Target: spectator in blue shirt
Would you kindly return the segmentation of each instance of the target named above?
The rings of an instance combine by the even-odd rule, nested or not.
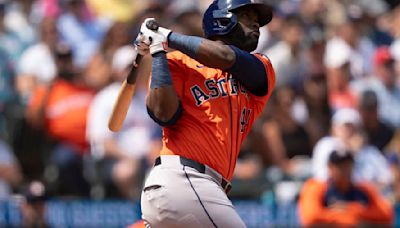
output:
[[[84,0],[62,0],[66,10],[61,15],[59,19],[58,26],[62,40],[72,47],[75,60],[74,61],[79,67],[84,67],[95,53],[106,31],[111,24],[108,20],[99,18],[91,17],[85,9],[86,9]]]

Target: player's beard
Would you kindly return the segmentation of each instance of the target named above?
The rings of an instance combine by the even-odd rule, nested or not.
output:
[[[238,24],[233,30],[233,31],[223,37],[223,41],[227,44],[229,45],[233,45],[245,51],[250,52],[254,51],[257,48],[258,44],[258,37],[251,33],[246,34],[242,27]]]

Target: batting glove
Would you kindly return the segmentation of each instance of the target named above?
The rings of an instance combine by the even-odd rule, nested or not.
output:
[[[168,46],[168,37],[171,32],[171,30],[162,27],[158,27],[157,31],[152,29],[149,25],[149,23],[155,23],[155,19],[153,18],[147,18],[143,23],[141,27],[139,36],[141,36],[140,38],[142,42],[148,45],[150,45],[150,52],[152,55],[161,52],[167,52]]]
[[[134,43],[135,47],[140,55],[144,56],[150,53],[149,46],[149,45],[144,42],[145,40],[145,38],[140,32],[136,39]]]

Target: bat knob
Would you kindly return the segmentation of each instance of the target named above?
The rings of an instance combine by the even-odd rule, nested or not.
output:
[[[149,29],[155,31],[157,31],[159,27],[158,23],[154,20],[149,20],[148,22],[147,20],[146,27]]]

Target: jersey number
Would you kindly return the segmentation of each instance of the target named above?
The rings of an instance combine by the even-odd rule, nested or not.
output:
[[[251,109],[243,108],[241,115],[240,122],[240,130],[242,134],[247,128],[249,123],[251,113]]]

